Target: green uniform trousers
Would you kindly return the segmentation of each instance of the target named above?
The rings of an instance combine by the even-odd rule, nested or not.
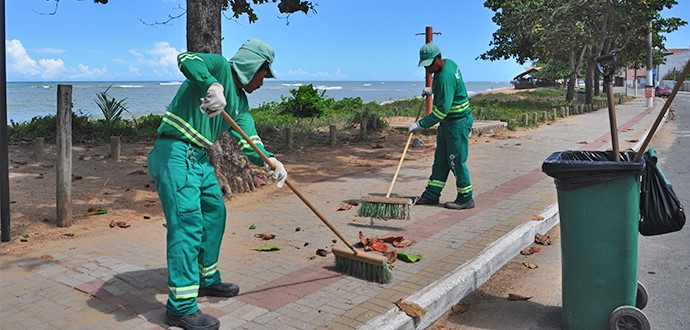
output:
[[[169,313],[178,316],[192,314],[198,310],[197,299],[199,287],[206,287],[221,281],[217,265],[220,247],[225,228],[226,210],[221,190],[211,165],[206,151],[187,142],[158,138],[153,149],[148,155],[148,164],[149,174],[155,182],[167,224],[167,257],[169,296],[166,306]]]
[[[457,196],[456,201],[463,203],[471,199],[473,190],[470,181],[469,172],[466,163],[468,156],[468,151],[469,135],[471,131],[474,120],[472,114],[470,113],[462,118],[447,121],[445,120],[440,123],[437,133],[437,147],[435,151],[432,173],[429,179],[428,184],[423,194],[424,197],[433,200],[439,200],[441,192],[445,185],[450,171],[452,171],[456,178]]]

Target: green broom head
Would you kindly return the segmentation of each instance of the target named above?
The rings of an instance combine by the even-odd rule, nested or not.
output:
[[[361,217],[368,217],[377,218],[385,220],[391,219],[410,220],[411,218],[410,212],[412,204],[411,200],[406,198],[393,198],[371,197],[364,197],[359,207],[358,214]]]
[[[379,256],[364,252],[359,252],[355,254],[349,249],[338,247],[331,249],[335,256],[335,268],[338,272],[367,281],[384,284],[389,283],[392,279],[392,273],[389,268],[387,260],[384,256]]]

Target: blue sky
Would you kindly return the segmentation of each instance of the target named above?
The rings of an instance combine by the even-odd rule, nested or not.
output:
[[[276,50],[275,70],[280,81],[306,80],[424,81],[424,70],[417,67],[419,47],[424,43],[424,37],[414,35],[424,32],[426,26],[433,26],[435,32],[443,33],[433,37],[445,56],[459,63],[465,81],[508,81],[524,68],[514,61],[482,61],[475,58],[488,49],[492,34],[497,28],[491,20],[493,12],[483,7],[481,0],[378,1],[374,0],[316,0],[318,14],[292,14],[287,25],[274,4],[256,6],[260,21],[250,25],[245,15],[238,20],[223,19],[223,55],[231,57],[243,41],[252,38],[260,38],[271,44]],[[181,14],[185,0],[112,0],[106,5],[96,5],[90,0],[61,0],[56,15],[46,15],[54,10],[55,0],[6,0],[7,80],[13,81],[167,81],[183,79],[175,64],[176,55],[186,48],[185,16],[164,26],[146,26],[141,21],[151,23]],[[690,48],[690,27],[686,26],[667,36],[666,48]],[[690,1],[682,0],[672,10],[663,12],[664,17],[675,16],[690,22]]]

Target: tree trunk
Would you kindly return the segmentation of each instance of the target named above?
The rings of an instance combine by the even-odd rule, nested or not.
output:
[[[585,74],[585,104],[593,104],[593,75],[596,65],[594,60],[591,57],[588,62]]]
[[[235,140],[229,133],[225,132],[209,152],[210,160],[215,169],[215,173],[225,197],[229,197],[233,195],[255,190],[252,171],[248,159],[239,149]],[[222,54],[221,39],[221,6],[223,1],[215,0],[187,0],[187,47],[189,51],[207,53]]]
[[[569,57],[569,64],[571,72],[570,76],[567,82],[566,89],[567,90],[566,95],[566,102],[570,102],[574,99],[574,95],[575,83],[577,79],[577,70],[575,62],[575,53],[571,49]]]

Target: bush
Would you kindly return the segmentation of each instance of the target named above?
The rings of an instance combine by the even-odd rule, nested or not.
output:
[[[301,86],[297,89],[289,89],[292,96],[288,98],[281,96],[282,101],[279,106],[279,113],[284,114],[290,114],[298,118],[307,118],[320,117],[324,114],[325,104],[324,96],[326,91],[325,90],[320,93],[311,84]]]

